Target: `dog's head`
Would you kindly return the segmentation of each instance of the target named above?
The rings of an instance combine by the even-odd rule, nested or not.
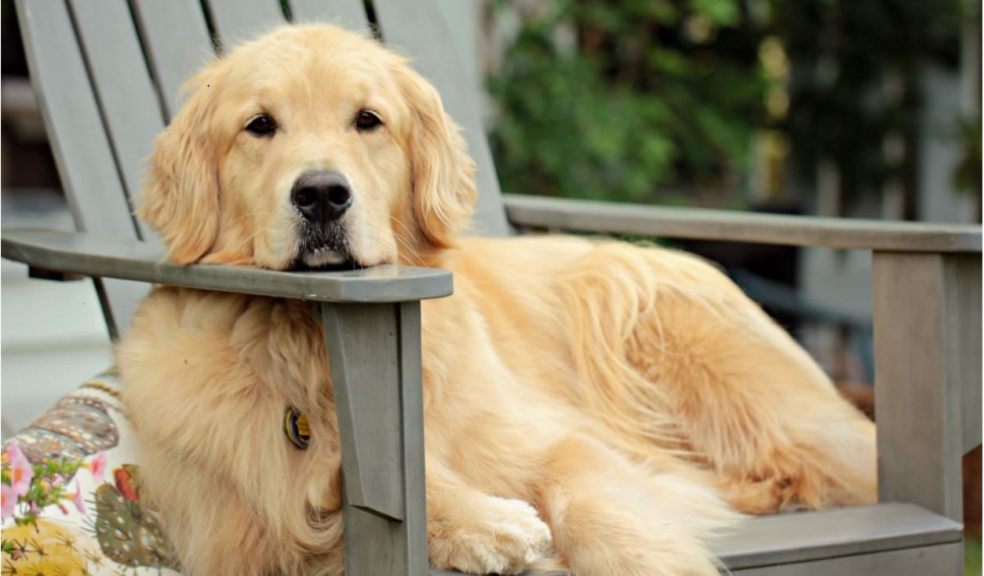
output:
[[[284,27],[217,60],[189,81],[190,98],[155,143],[138,213],[162,235],[174,263],[213,262],[253,264],[272,269],[359,267],[410,260],[424,252],[451,246],[458,231],[469,222],[475,198],[474,167],[456,125],[445,112],[436,90],[408,66],[407,61],[371,40],[332,26]]]

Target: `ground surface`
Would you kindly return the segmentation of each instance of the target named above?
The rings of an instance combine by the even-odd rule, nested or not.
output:
[[[0,265],[0,372],[3,436],[25,425],[86,378],[111,365],[110,345],[95,291],[90,280],[63,283],[28,279],[26,266],[5,260]],[[72,230],[73,226],[66,206],[58,194],[43,190],[4,192],[1,207],[3,228],[38,227]]]

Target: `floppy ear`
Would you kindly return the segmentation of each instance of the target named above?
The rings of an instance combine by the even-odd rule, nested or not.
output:
[[[213,104],[212,89],[205,81],[207,71],[193,78],[185,87],[198,86],[193,95],[172,120],[171,124],[155,141],[141,194],[141,203],[137,214],[161,234],[168,249],[170,259],[177,264],[193,263],[207,253],[217,238],[219,223],[219,188],[215,146],[210,144],[208,133]]]
[[[437,248],[453,247],[456,234],[469,224],[477,197],[475,178],[475,164],[468,154],[466,144],[456,124],[444,110],[440,97],[435,88],[402,61],[396,68],[396,75],[414,118],[409,140],[412,175],[414,216],[425,238]]]

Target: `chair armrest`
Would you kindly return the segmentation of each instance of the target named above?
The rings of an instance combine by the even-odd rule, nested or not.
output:
[[[107,277],[202,289],[324,302],[394,303],[449,296],[452,292],[452,276],[450,272],[438,269],[384,265],[362,270],[331,272],[284,272],[239,266],[219,265],[195,265],[181,266],[165,261],[161,249],[139,242],[120,242],[83,233],[43,230],[4,230],[0,244],[1,257],[22,262],[39,269],[102,277]]]
[[[515,227],[558,229],[581,232],[614,233],[696,239],[823,247],[842,249],[865,249],[893,251],[947,253],[966,252],[980,253],[982,245],[980,226],[777,215],[716,210],[650,206],[505,194],[504,198],[508,218]]]

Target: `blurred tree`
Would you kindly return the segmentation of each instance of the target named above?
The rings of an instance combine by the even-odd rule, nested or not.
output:
[[[928,62],[958,72],[961,24],[970,14],[980,18],[980,0],[620,0],[493,0],[493,19],[519,18],[518,30],[487,83],[497,108],[492,143],[503,188],[515,192],[649,202],[742,204],[746,188],[761,187],[773,174],[755,180],[758,155],[791,155],[802,194],[820,189],[817,166],[827,166],[835,176],[836,212],[847,213],[853,204],[881,207],[886,194],[898,196],[898,216],[915,217],[918,159],[923,117],[921,74]],[[964,160],[954,177],[959,186],[980,188],[972,176],[980,172],[980,117],[960,120],[955,110],[952,126],[939,127],[960,141]],[[812,197],[798,197],[801,207],[811,209]],[[783,162],[770,157],[772,170]]]
[[[675,187],[710,191],[725,199],[739,187],[754,130],[765,121],[764,98],[768,84],[759,64],[758,47],[766,29],[751,18],[745,4],[734,0],[562,0],[528,3],[498,0],[496,8],[520,13],[520,29],[506,52],[502,68],[489,79],[489,88],[497,104],[498,117],[491,139],[503,188],[517,192],[640,201],[680,202],[688,199],[666,191]]]

